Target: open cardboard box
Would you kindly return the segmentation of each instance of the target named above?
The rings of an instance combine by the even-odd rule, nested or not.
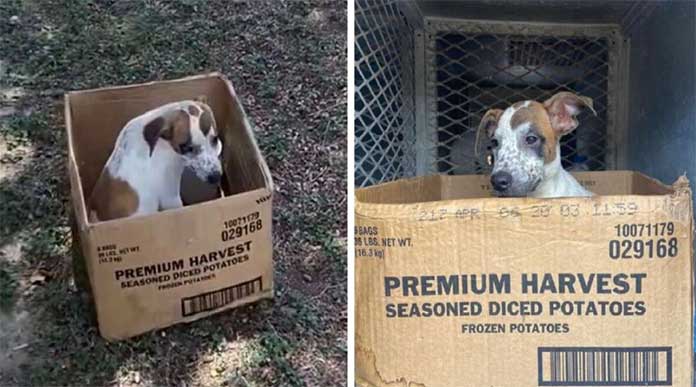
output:
[[[625,386],[651,385],[691,386],[693,361],[693,219],[691,189],[684,176],[670,187],[634,171],[575,173],[580,183],[598,195],[585,198],[492,198],[487,176],[429,176],[391,182],[356,191],[355,279],[356,299],[356,379],[361,386],[485,386],[508,387],[531,386]]]
[[[177,80],[73,92],[65,95],[65,113],[69,153],[69,173],[74,214],[73,231],[73,254],[77,273],[83,260],[94,301],[101,335],[109,340],[122,339],[180,322],[191,321],[273,295],[272,233],[272,198],[273,186],[270,171],[257,145],[240,101],[231,84],[224,76],[214,73]],[[163,211],[152,215],[89,224],[85,204],[123,126],[132,118],[166,103],[195,98],[200,95],[206,95],[215,116],[223,145],[223,177],[220,187],[207,186],[189,172],[182,179],[182,199],[187,205],[179,209]]]

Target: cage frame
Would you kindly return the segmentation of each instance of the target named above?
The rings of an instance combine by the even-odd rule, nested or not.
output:
[[[415,0],[362,0],[376,4],[396,4],[408,25],[412,28],[413,53],[402,53],[402,61],[408,56],[413,57],[413,64],[408,66],[413,73],[408,73],[409,68],[401,68],[402,79],[412,79],[412,104],[415,116],[409,124],[414,126],[398,128],[403,132],[413,135],[412,143],[404,148],[413,150],[415,160],[408,161],[415,169],[407,173],[375,179],[368,175],[360,185],[366,186],[404,177],[446,173],[438,170],[439,155],[438,124],[437,96],[436,38],[438,32],[460,32],[464,34],[488,34],[509,36],[513,35],[522,36],[578,38],[603,38],[607,40],[606,113],[606,127],[604,133],[604,165],[607,170],[625,169],[627,160],[626,147],[619,146],[626,141],[628,116],[630,40],[625,35],[625,28],[621,24],[559,23],[454,18],[423,15]],[[361,86],[356,83],[356,98]],[[361,113],[356,111],[356,125]],[[356,137],[356,150],[361,140]],[[356,172],[361,161],[356,159]],[[395,162],[402,163],[403,159]]]

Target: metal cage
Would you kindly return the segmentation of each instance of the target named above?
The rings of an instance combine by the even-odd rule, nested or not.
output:
[[[402,11],[399,1],[393,0],[356,0],[355,29],[355,139],[355,176],[357,185],[364,186],[415,174],[415,153],[413,148],[415,135],[414,74],[414,29]]]
[[[621,131],[623,108],[619,103],[619,85],[624,75],[620,71],[625,49],[619,26],[606,24],[589,25],[486,21],[423,17],[407,10],[409,2],[382,0],[357,0],[356,5],[356,150],[356,185],[365,186],[402,177],[431,174],[480,174],[489,172],[485,148],[474,150],[475,132],[482,116],[489,108],[504,108],[518,101],[530,99],[542,101],[560,91],[571,91],[593,98],[596,116],[584,111],[579,118],[580,126],[561,141],[561,155],[564,168],[580,170],[616,169],[618,156],[614,144]]]
[[[615,97],[612,93],[616,71],[618,53],[617,44],[618,28],[604,26],[586,27],[563,25],[440,20],[432,19],[426,22],[425,47],[428,129],[433,135],[429,150],[431,157],[429,172],[459,174],[488,173],[490,167],[485,161],[486,150],[474,150],[475,131],[482,117],[489,108],[505,108],[518,101],[525,100],[543,101],[559,91],[571,91],[593,98],[596,116],[586,111],[579,118],[580,126],[561,140],[561,151],[563,166],[570,169],[604,170],[614,165],[612,152],[608,137],[612,131]]]

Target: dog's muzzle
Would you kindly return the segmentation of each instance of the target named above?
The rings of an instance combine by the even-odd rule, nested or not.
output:
[[[494,190],[500,193],[505,193],[511,187],[512,183],[512,176],[510,173],[503,171],[498,171],[491,175],[490,180]]]
[[[211,184],[215,185],[219,183],[221,179],[221,173],[219,172],[214,172],[207,175],[206,180],[209,184]]]

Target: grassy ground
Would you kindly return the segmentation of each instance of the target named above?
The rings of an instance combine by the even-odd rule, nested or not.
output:
[[[0,385],[134,385],[199,386],[302,385],[317,386],[344,385],[346,376],[346,260],[345,256],[346,174],[346,37],[346,4],[337,0],[169,0],[4,0],[0,2],[0,325]],[[181,77],[209,71],[222,71],[232,80],[245,105],[276,181],[274,221],[277,293],[274,301],[246,307],[190,324],[176,326],[124,342],[108,344],[99,337],[89,310],[76,290],[71,276],[68,189],[62,109],[63,91]]]

